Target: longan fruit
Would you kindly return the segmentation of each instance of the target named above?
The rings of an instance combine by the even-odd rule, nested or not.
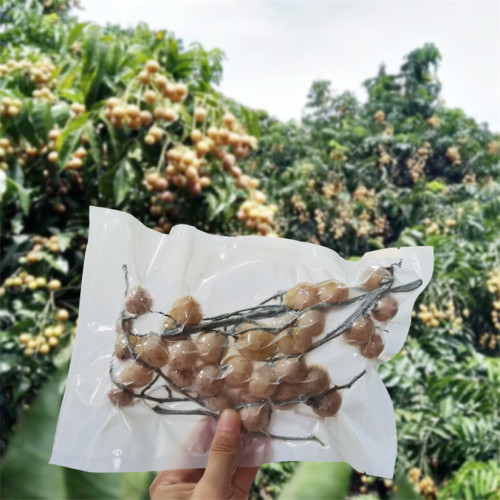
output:
[[[382,352],[384,348],[383,338],[378,334],[374,334],[371,338],[367,343],[360,346],[359,348],[360,354],[366,358],[373,359],[378,357]]]
[[[203,136],[202,132],[198,129],[193,129],[190,134],[190,137],[193,143],[196,143],[202,140]]]
[[[318,416],[323,417],[332,417],[337,415],[339,411],[342,404],[342,394],[338,391],[334,391],[322,396],[315,401],[314,402],[313,410]]]
[[[345,284],[334,281],[331,281],[324,283],[317,286],[317,291],[319,302],[326,303],[339,303],[343,302],[348,299],[349,293],[349,289],[345,285]]]
[[[265,360],[272,356],[276,352],[278,343],[274,335],[267,331],[258,329],[245,332],[237,336],[236,344],[239,354],[249,359],[257,361]],[[240,327],[241,331],[249,328],[256,327],[255,325],[245,324]]]
[[[363,276],[367,276],[367,278],[362,284],[361,282],[361,287],[368,291],[372,291],[376,289],[380,286],[382,281],[390,275],[390,273],[388,269],[381,267],[374,270],[365,272]]]
[[[192,368],[181,370],[177,370],[168,365],[164,370],[165,375],[175,384],[182,389],[188,388],[193,386],[194,380],[194,372]]]
[[[292,309],[297,310],[302,310],[315,304],[318,302],[316,287],[310,284],[306,283],[301,283],[287,291],[283,298],[283,303]]]
[[[320,335],[323,331],[325,326],[325,318],[324,314],[319,311],[313,310],[308,310],[300,316],[297,320],[297,326],[302,333],[306,333],[313,337]]]
[[[252,375],[248,387],[250,395],[260,399],[263,398],[270,398],[276,393],[278,388],[276,372],[270,367],[265,365],[257,368]]]
[[[115,406],[119,407],[119,408],[133,405],[136,399],[130,394],[121,390],[116,387],[112,387],[109,391],[107,395],[111,403]]]
[[[329,375],[327,371],[323,366],[319,365],[313,365],[308,368],[307,374],[304,381],[300,383],[300,392],[305,395],[306,394],[312,394],[314,395],[321,394],[329,388],[330,384],[330,379]]]
[[[138,285],[130,290],[128,294],[125,306],[127,311],[131,314],[137,315],[141,315],[147,313],[151,309],[153,302],[152,298],[150,295],[142,286]]]
[[[175,323],[173,319],[167,316],[162,320],[162,324],[161,326],[162,330],[172,330],[176,328]]]
[[[172,343],[170,343],[168,349],[170,360],[169,364],[176,370],[181,370],[193,367],[195,363],[199,358],[199,353],[195,344],[191,340],[187,339],[188,340],[182,340]]]
[[[206,333],[201,333],[196,340],[196,345],[200,355],[200,359],[206,363],[217,363],[221,357],[223,352],[227,349],[225,346],[226,340],[225,336],[212,332],[208,332]]]
[[[193,388],[199,394],[206,397],[212,397],[220,394],[224,386],[224,379],[220,368],[218,365],[211,364],[200,367],[195,372]]]
[[[373,320],[369,317],[361,317],[354,322],[349,329],[344,332],[345,337],[348,343],[361,343],[368,342],[375,330],[375,326]]]
[[[286,313],[272,319],[271,324],[273,329],[274,328],[278,330],[278,331],[282,331],[288,328],[295,323],[295,315],[290,313]],[[291,321],[293,320],[294,322]]]
[[[280,382],[291,383],[296,383],[302,381],[305,377],[307,373],[307,366],[304,357],[300,356],[301,357],[288,358],[284,358],[277,361],[275,365],[275,370],[277,377]]]
[[[206,109],[204,108],[199,107],[194,109],[194,117],[195,121],[200,122],[206,121],[205,120],[206,118],[208,113]]]
[[[115,354],[117,359],[124,360],[131,358],[131,352],[127,344],[125,336],[122,332],[117,337],[115,343]],[[135,349],[135,345],[137,344],[138,338],[133,335],[129,335],[129,341],[132,347]]]
[[[249,380],[253,371],[253,362],[245,357],[238,355],[233,355],[223,361],[224,369],[224,375],[226,384],[231,387],[243,387]]]
[[[169,314],[175,321],[181,325],[197,325],[202,319],[202,310],[200,305],[192,296],[186,296],[177,300],[170,311]]]
[[[231,399],[228,395],[223,394],[219,394],[219,395],[207,398],[205,402],[210,409],[217,412],[221,412],[226,409],[233,408],[233,403]]]
[[[267,403],[259,406],[252,406],[246,407],[240,410],[240,414],[242,429],[248,432],[261,432],[266,430],[269,423],[271,412],[271,407]]]
[[[282,353],[290,355],[305,353],[312,345],[312,336],[308,332],[298,328],[290,328],[280,334],[278,346],[278,350]]]
[[[145,386],[152,381],[154,376],[154,372],[133,360],[127,360],[123,365],[123,369],[120,374],[120,380],[128,389],[137,388]]]
[[[387,321],[393,318],[397,314],[398,310],[398,304],[397,300],[390,296],[386,295],[379,300],[375,306],[372,312],[373,317],[377,320],[382,322]]]
[[[277,392],[273,395],[272,400],[278,402],[287,401],[299,397],[301,393],[301,389],[298,385],[294,384],[284,383],[280,383]]]
[[[160,368],[166,364],[169,358],[168,351],[168,342],[158,335],[149,335],[141,338],[135,347],[135,350],[141,359],[150,366],[154,368]]]

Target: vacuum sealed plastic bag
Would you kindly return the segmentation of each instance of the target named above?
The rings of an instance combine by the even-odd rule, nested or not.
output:
[[[209,235],[187,225],[176,225],[167,236],[147,228],[127,213],[91,207],[89,243],[86,251],[76,340],[50,463],[95,472],[116,472],[205,467],[217,417],[225,407],[240,411],[243,432],[239,464],[246,467],[274,461],[346,461],[362,473],[392,478],[397,442],[392,402],[377,372],[378,366],[398,353],[406,340],[413,304],[432,276],[433,262],[432,247],[392,248],[366,253],[360,261],[346,261],[327,248],[291,240],[252,236],[228,237]]]

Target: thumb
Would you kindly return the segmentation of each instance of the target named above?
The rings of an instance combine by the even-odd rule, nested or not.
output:
[[[236,466],[240,442],[241,426],[241,420],[238,412],[234,410],[225,410],[219,418],[215,434],[210,450],[207,464],[205,472],[201,481],[202,482],[212,487],[216,486],[220,488],[231,484],[234,471]]]

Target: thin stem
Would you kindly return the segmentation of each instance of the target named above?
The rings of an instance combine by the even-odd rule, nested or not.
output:
[[[285,436],[267,433],[265,432],[246,432],[245,434],[251,437],[265,437],[274,439],[278,440],[291,441],[314,441],[318,442],[321,446],[325,446],[325,444],[319,437],[315,435],[303,436]]]
[[[363,370],[360,374],[356,375],[351,381],[346,384],[338,386],[336,385],[330,389],[325,392],[325,396],[326,395],[336,391],[344,389],[348,389],[352,387],[352,385],[364,375],[366,374],[366,370]]]

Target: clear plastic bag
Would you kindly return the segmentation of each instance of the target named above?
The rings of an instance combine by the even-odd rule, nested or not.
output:
[[[98,473],[205,467],[218,412],[227,406],[239,410],[244,424],[239,465],[250,466],[275,461],[345,461],[361,472],[388,478],[393,476],[397,443],[393,406],[377,371],[379,365],[397,355],[406,340],[414,302],[431,278],[433,266],[432,247],[392,248],[366,253],[360,261],[347,261],[325,247],[290,240],[254,236],[228,237],[209,235],[187,225],[176,225],[168,236],[149,229],[127,213],[92,207],[90,213],[90,234],[85,259],[77,334],[63,402],[60,412],[51,463]]]

